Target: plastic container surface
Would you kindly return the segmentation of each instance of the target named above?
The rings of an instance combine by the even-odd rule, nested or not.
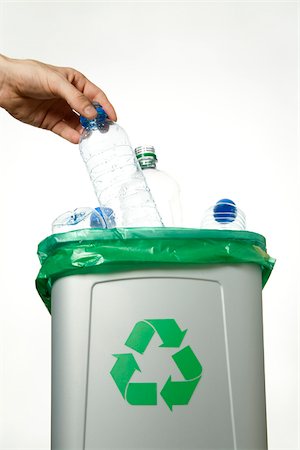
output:
[[[180,195],[180,189],[178,184],[175,179],[165,172],[158,169],[157,166],[157,159],[155,150],[153,146],[140,146],[135,149],[136,155],[153,197],[163,222],[166,227],[180,227],[182,224],[182,209]]]
[[[80,146],[80,152],[85,163],[101,208],[108,208],[113,209],[116,227],[157,226],[163,226],[162,222],[153,199],[126,133],[118,124],[108,120],[106,114],[99,104],[95,104],[98,114],[95,120],[91,120],[81,117],[81,123],[85,129],[81,137]]]

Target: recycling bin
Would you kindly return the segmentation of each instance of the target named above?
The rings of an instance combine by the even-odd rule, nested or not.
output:
[[[41,266],[36,282],[37,289],[52,315],[52,450],[152,449],[217,450],[267,450],[264,374],[262,311],[262,289],[272,270],[275,261],[266,253],[265,239],[259,234],[244,231],[150,228],[141,229],[83,230],[53,235],[41,242],[38,250]]]

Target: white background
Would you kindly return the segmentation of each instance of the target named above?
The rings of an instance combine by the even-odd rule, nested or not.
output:
[[[277,259],[276,267],[264,291],[264,326],[269,449],[298,449],[297,404],[298,394],[297,313],[299,266],[299,218],[295,215],[299,205],[297,186],[298,29],[297,2],[71,2],[0,2],[0,52],[12,57],[37,59],[57,65],[74,66],[103,88],[116,108],[120,124],[126,129],[134,147],[146,143],[155,145],[159,159],[159,167],[173,175],[181,185],[186,226],[198,226],[205,210],[220,198],[231,197],[246,212],[249,229],[266,235],[269,253]],[[0,237],[1,291],[1,449],[50,449],[50,316],[36,293],[34,283],[39,267],[36,251],[38,242],[50,234],[52,220],[64,211],[80,206],[95,206],[96,200],[77,147],[46,131],[35,129],[14,120],[4,111],[0,111],[1,141],[1,230]]]

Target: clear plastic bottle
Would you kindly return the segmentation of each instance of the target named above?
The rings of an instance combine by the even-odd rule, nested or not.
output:
[[[106,219],[102,212],[98,208],[94,209],[89,207],[81,207],[72,211],[68,211],[62,214],[53,221],[52,226],[52,233],[54,234],[67,232],[82,229],[98,227],[99,228],[107,228]]]
[[[157,169],[156,165],[157,163],[157,159],[155,150],[153,146],[140,146],[135,149],[136,155],[154,199],[161,216],[164,225],[170,227],[182,227],[182,211],[180,197],[180,189],[178,183],[169,175],[163,171]]]
[[[246,226],[246,220],[245,215],[242,210],[240,210],[232,200],[228,199],[221,199],[213,206],[208,209],[205,214],[201,224],[201,228],[209,229],[234,230],[245,230]]]
[[[114,211],[110,208],[104,208],[96,207],[95,210],[95,214],[91,215],[90,223],[90,227],[93,228],[104,228],[102,224],[104,219],[105,227],[106,228],[112,228],[116,227]],[[100,215],[100,220],[98,216],[98,215]]]
[[[116,227],[138,227],[143,226],[148,227],[163,226],[163,224],[141,169],[136,158],[126,133],[118,124],[108,120],[106,113],[99,104],[95,103],[98,114],[95,120],[89,120],[83,117],[80,118],[82,125],[85,129],[80,140],[80,152],[85,163],[101,208],[111,208],[114,213]]]

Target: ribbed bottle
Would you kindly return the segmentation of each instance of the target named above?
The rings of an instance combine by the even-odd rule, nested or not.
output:
[[[135,149],[136,155],[153,197],[165,226],[170,227],[182,227],[182,212],[179,186],[175,179],[165,172],[161,170],[157,169],[157,158],[155,148],[152,146],[140,146]]]
[[[113,210],[116,227],[155,227],[164,226],[148,186],[125,131],[116,123],[109,120],[105,112],[99,104],[94,104],[98,114],[95,120],[91,120],[81,117],[81,123],[84,128],[80,143],[80,153],[85,163],[101,208],[109,208]]]

